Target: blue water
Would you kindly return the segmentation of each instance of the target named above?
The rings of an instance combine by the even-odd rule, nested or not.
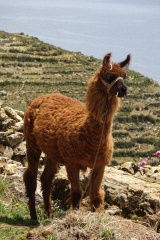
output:
[[[160,84],[160,0],[112,0],[49,0],[4,0],[0,0],[0,30],[16,33],[22,32],[29,35],[35,36],[44,41],[65,49],[72,51],[81,52],[87,55],[96,57],[102,59],[107,52],[112,52],[113,56],[113,61],[120,61],[125,58],[128,53],[132,53],[132,62],[130,68],[143,74],[159,82]]]

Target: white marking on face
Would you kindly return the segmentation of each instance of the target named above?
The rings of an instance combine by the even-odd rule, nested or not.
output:
[[[110,70],[112,70],[112,63],[110,63]]]

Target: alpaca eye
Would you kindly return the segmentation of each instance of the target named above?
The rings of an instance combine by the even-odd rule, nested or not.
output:
[[[108,74],[105,78],[106,83],[107,82],[110,82],[111,80],[111,76],[109,75]]]
[[[108,74],[105,78],[106,82],[110,83],[109,84],[113,82],[115,80],[115,76],[109,75]]]
[[[110,79],[110,75],[107,75],[105,78],[105,80],[109,80]]]

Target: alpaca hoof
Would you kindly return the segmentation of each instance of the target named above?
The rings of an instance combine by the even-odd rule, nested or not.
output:
[[[30,211],[30,216],[32,221],[33,220],[37,221],[38,220],[36,210],[34,206],[32,206],[30,200],[28,203]]]
[[[51,212],[46,212],[47,217],[52,219],[53,217],[53,213]]]
[[[39,223],[38,218],[37,220],[35,219],[31,219],[31,225],[34,226],[39,226],[40,225],[40,221]]]
[[[34,221],[38,221],[37,215],[31,215],[31,220]]]
[[[95,212],[97,208],[98,209],[102,204],[102,199],[98,198],[97,198],[93,200],[91,206],[92,213],[93,212]]]
[[[93,212],[97,211],[95,210],[101,207],[99,206],[102,206],[104,202],[104,192],[101,188],[98,193],[97,193],[93,196],[92,194],[90,197],[91,205],[91,209]]]
[[[71,196],[71,200],[73,209],[76,209],[74,210],[79,209],[80,201],[81,203],[82,192],[81,191],[79,192],[72,192]]]
[[[51,219],[53,218],[53,213],[49,213],[51,214],[48,214],[48,218],[52,218]]]

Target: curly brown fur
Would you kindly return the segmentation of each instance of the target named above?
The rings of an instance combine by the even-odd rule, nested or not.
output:
[[[42,151],[46,154],[45,168],[41,178],[43,195],[46,213],[49,217],[52,216],[51,203],[50,197],[51,183],[57,170],[58,164],[64,164],[71,184],[71,199],[73,208],[78,208],[82,195],[81,187],[79,181],[79,173],[81,169],[93,168],[95,156],[97,151],[99,147],[99,153],[97,160],[93,170],[93,174],[90,185],[90,193],[91,205],[94,209],[99,207],[103,202],[103,195],[101,192],[101,184],[105,166],[111,162],[113,151],[112,124],[113,118],[120,104],[120,99],[117,94],[121,96],[126,94],[126,87],[124,84],[123,79],[126,75],[121,66],[129,64],[130,58],[119,64],[112,63],[112,69],[109,68],[111,64],[110,59],[111,55],[109,54],[104,57],[102,65],[95,74],[89,81],[86,96],[86,104],[74,99],[58,94],[47,94],[34,99],[30,104],[27,109],[24,120],[24,132],[26,140],[28,167],[24,175],[24,180],[26,187],[27,195],[29,199],[30,214],[32,218],[36,219],[35,210],[35,180],[37,176],[38,164],[39,157]],[[102,81],[110,81],[116,77],[121,77],[111,88],[108,94],[106,85]],[[99,144],[103,124],[105,123],[100,149]],[[104,123],[104,112],[107,108],[107,112]]]

